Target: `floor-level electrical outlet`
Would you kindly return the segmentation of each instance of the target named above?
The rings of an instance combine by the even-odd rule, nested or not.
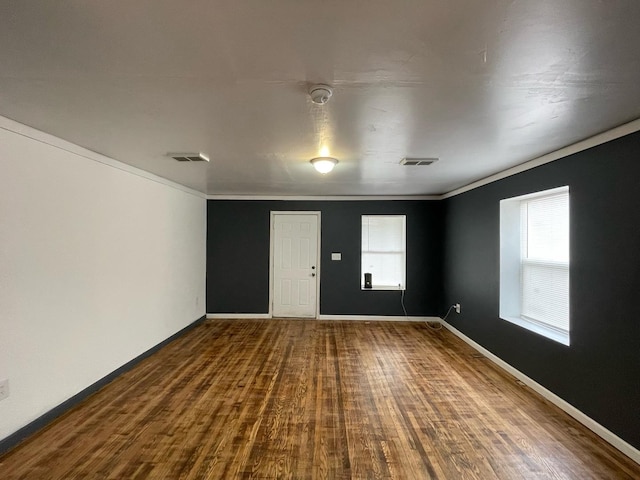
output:
[[[461,306],[458,302],[457,304],[454,304],[454,308],[457,314],[459,314],[461,311]]]
[[[0,400],[2,400],[8,397],[9,395],[9,380],[7,379],[4,379],[0,380]]]

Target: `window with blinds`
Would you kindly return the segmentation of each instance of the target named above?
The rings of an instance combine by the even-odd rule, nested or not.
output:
[[[569,198],[568,193],[559,194],[521,201],[521,224],[524,231],[521,235],[521,294],[522,316],[530,320],[537,321],[565,332],[569,332]]]
[[[570,277],[569,260],[569,195],[568,186],[556,189],[501,201],[501,261],[500,316],[505,319],[565,344],[569,346],[569,281]]]
[[[372,289],[406,289],[406,215],[362,215],[361,287],[365,289],[365,274],[371,274]]]

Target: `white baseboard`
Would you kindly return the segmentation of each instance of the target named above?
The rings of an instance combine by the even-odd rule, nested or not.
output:
[[[533,390],[574,418],[616,448],[636,462],[640,464],[640,451],[588,416],[549,390],[518,370],[465,335],[447,322],[440,321],[445,327],[472,347],[509,373],[521,381]]]
[[[431,322],[441,323],[441,319],[438,317],[405,316],[386,316],[364,315],[321,315],[317,316],[319,320],[343,320],[366,321],[394,321]]]
[[[271,318],[270,314],[264,313],[266,314],[244,313],[207,313],[206,316],[207,319],[264,319]]]
[[[401,316],[385,316],[363,315],[320,315],[316,318],[319,320],[342,320],[365,321],[401,321],[424,322],[434,322],[439,323],[442,321],[439,317]],[[210,313],[206,314],[206,319],[265,319],[272,318],[270,314],[234,313]]]

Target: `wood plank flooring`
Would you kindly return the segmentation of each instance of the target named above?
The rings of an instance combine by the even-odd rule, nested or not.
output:
[[[196,327],[119,378],[0,459],[1,479],[414,479],[639,479],[639,466],[481,356],[446,330],[432,331],[423,323],[295,320],[213,320]]]

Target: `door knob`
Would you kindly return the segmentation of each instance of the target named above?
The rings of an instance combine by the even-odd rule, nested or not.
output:
[[[311,266],[311,269],[315,269],[316,267],[315,266]]]
[[[314,273],[312,273],[311,276],[314,277],[317,275]]]

